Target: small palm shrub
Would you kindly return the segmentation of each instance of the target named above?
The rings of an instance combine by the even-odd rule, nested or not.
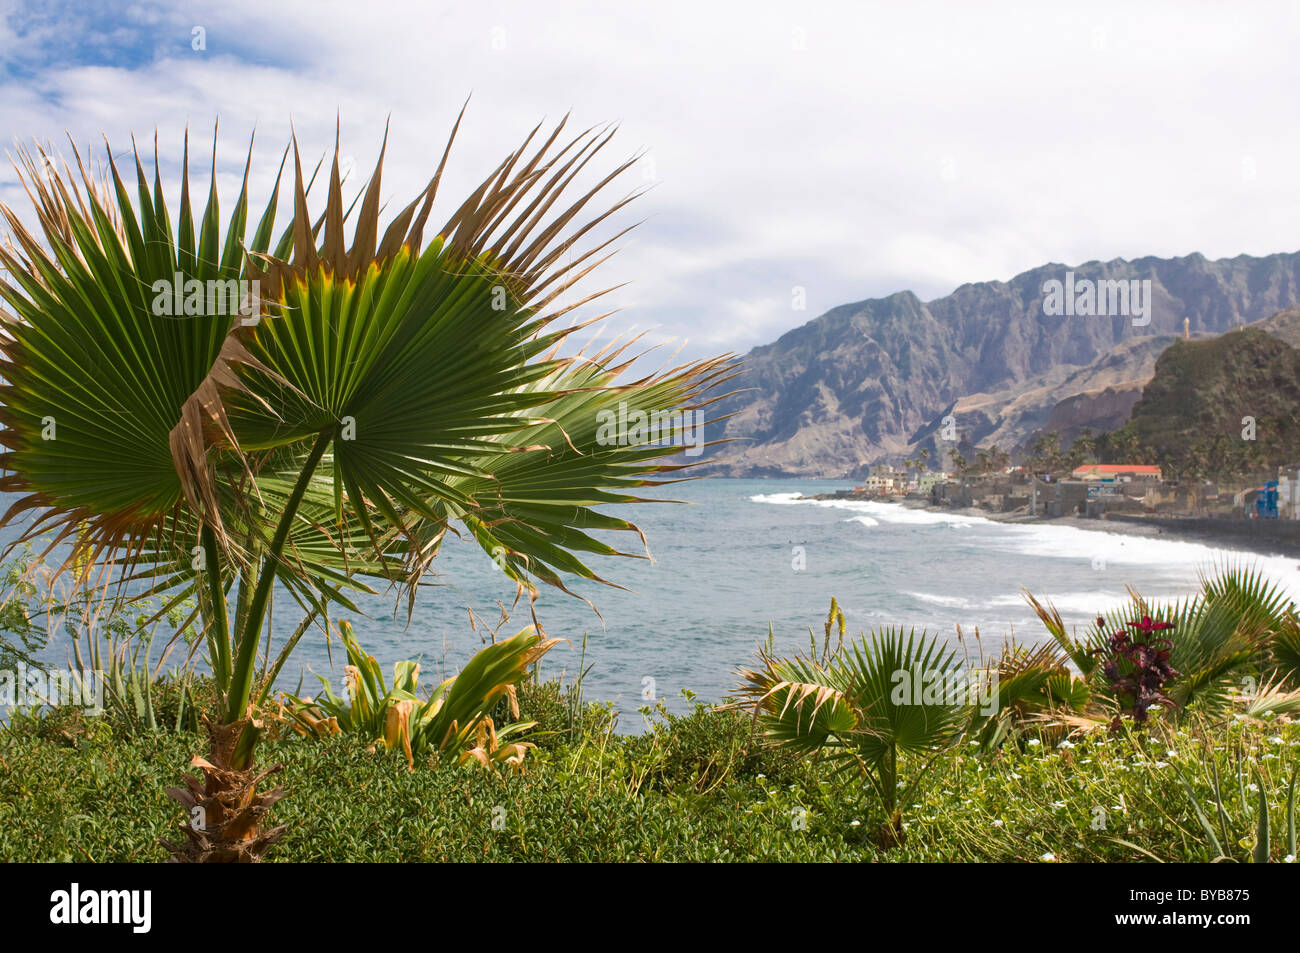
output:
[[[770,643],[760,651],[758,667],[738,673],[742,680],[738,705],[751,708],[767,741],[799,752],[820,754],[863,779],[876,796],[888,820],[877,835],[882,847],[900,842],[902,835],[900,804],[908,804],[942,752],[960,740],[970,715],[964,668],[951,650],[942,647],[935,636],[887,627],[827,651],[820,658],[803,655],[782,659],[773,654]],[[902,784],[903,757],[919,757],[908,783]]]
[[[1008,642],[994,663],[971,668],[936,636],[888,627],[846,642],[844,614],[833,598],[819,654],[811,627],[809,654],[780,659],[773,653],[771,629],[757,668],[741,672],[740,700],[733,707],[751,708],[765,741],[779,747],[828,757],[843,771],[862,778],[878,800],[888,821],[877,831],[877,845],[887,849],[903,841],[902,806],[911,803],[947,751],[969,738],[985,756],[994,753],[1009,737],[1046,730],[1057,712],[1083,710],[1091,696],[1085,683],[1067,668],[1067,659],[1052,645],[1029,650]]]
[[[417,753],[454,758],[458,763],[476,761],[489,769],[502,765],[519,768],[532,744],[521,737],[537,723],[519,720],[517,687],[527,674],[527,669],[561,640],[545,639],[530,626],[509,639],[483,647],[457,676],[445,680],[423,701],[417,694],[420,665],[412,660],[395,662],[392,686],[386,685],[380,665],[360,647],[349,623],[341,622],[338,627],[350,661],[345,670],[346,696],[335,695],[328,680],[322,678],[323,690],[313,699],[284,695],[279,719],[301,735],[355,734],[374,745],[402,751],[412,771]],[[490,714],[500,699],[507,700],[515,720],[498,728]]]
[[[1252,567],[1226,566],[1213,575],[1201,577],[1201,592],[1170,604],[1152,603],[1130,588],[1130,603],[1097,618],[1082,636],[1070,633],[1056,608],[1026,592],[1026,597],[1052,638],[1087,682],[1094,698],[1087,717],[1115,726],[1124,713],[1138,723],[1145,722],[1148,709],[1157,703],[1180,719],[1191,711],[1226,717],[1240,701],[1263,697],[1253,687],[1268,684],[1273,711],[1300,705],[1300,693],[1293,699],[1281,686],[1297,688],[1288,653],[1298,639],[1295,607],[1282,590]],[[1244,685],[1252,688],[1245,699],[1238,690]]]
[[[1285,615],[1270,644],[1271,657],[1279,677],[1288,689],[1300,689],[1300,618],[1293,609]]]
[[[978,743],[981,754],[992,755],[1009,739],[1033,736],[1058,741],[1062,733],[1059,718],[1083,711],[1091,700],[1091,693],[1086,682],[1069,670],[1068,660],[1055,645],[1049,643],[1029,648],[1010,640],[1004,644],[999,656],[991,666],[981,668],[979,676],[982,680],[980,695],[987,702],[972,708],[967,733]]]

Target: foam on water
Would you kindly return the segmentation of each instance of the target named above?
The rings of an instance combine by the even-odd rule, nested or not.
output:
[[[1040,602],[1054,606],[1064,616],[1082,616],[1090,618],[1100,613],[1106,613],[1122,607],[1131,601],[1127,591],[1099,590],[1073,592],[1032,592]],[[990,609],[1009,608],[1025,609],[1029,607],[1022,594],[1011,595],[1004,594],[995,596],[986,601],[985,607]],[[1144,596],[1153,601],[1167,601],[1187,595],[1186,590],[1179,589],[1171,592],[1143,592]]]
[[[974,516],[959,515],[909,507],[902,504],[860,500],[802,500],[797,493],[754,495],[750,500],[761,503],[806,504],[849,511],[871,520],[869,527],[884,524],[919,526],[946,524],[953,527],[981,529],[981,533],[967,537],[967,544],[986,550],[989,559],[999,552],[1044,559],[1073,561],[1096,571],[1102,586],[1108,570],[1141,567],[1153,571],[1162,585],[1142,593],[1150,598],[1171,598],[1187,595],[1199,574],[1230,564],[1249,564],[1265,574],[1292,598],[1300,602],[1300,565],[1296,559],[1278,555],[1261,555],[1189,540],[1157,538],[1105,531],[1099,524],[1097,530],[1058,524],[1015,524]],[[1072,607],[1082,612],[1085,601],[1103,595],[1099,593],[1065,593],[1059,598],[1071,600]],[[998,596],[988,606],[1005,606],[1020,601],[1018,597]],[[1100,603],[1097,612],[1108,607]],[[1125,600],[1121,594],[1115,604]]]
[[[614,511],[643,529],[654,559],[583,559],[594,570],[625,589],[570,579],[573,590],[599,608],[544,585],[535,604],[515,605],[507,632],[519,631],[535,609],[548,634],[565,639],[542,662],[543,678],[584,670],[586,697],[612,701],[624,715],[620,730],[641,731],[646,678],[672,711],[689,710],[678,690],[688,688],[704,702],[719,702],[737,689],[737,668],[748,666],[771,628],[778,654],[807,650],[810,626],[819,638],[831,595],[845,608],[850,636],[888,625],[937,633],[956,648],[956,625],[969,635],[978,628],[984,652],[995,653],[1012,634],[1022,645],[1042,642],[1048,635],[1022,597],[1022,586],[1056,605],[1068,625],[1086,627],[1097,614],[1124,603],[1129,584],[1151,599],[1183,598],[1197,589],[1197,571],[1229,559],[1253,562],[1294,595],[1300,591],[1295,560],[1247,555],[1180,540],[1117,535],[1052,524],[1012,525],[986,519],[864,500],[802,500],[801,496],[848,489],[848,482],[705,479],[642,491],[651,500]],[[361,643],[386,671],[401,659],[421,658],[425,688],[454,673],[483,645],[485,634],[466,625],[466,607],[484,619],[496,619],[498,601],[510,607],[515,589],[472,538],[448,538],[436,563],[439,584],[420,588],[409,625],[404,603],[395,614],[392,594],[357,595],[363,614],[339,613],[353,623]],[[302,640],[279,684],[291,691],[307,667],[339,684],[346,661],[314,631]],[[278,592],[272,629],[277,650],[302,618],[287,593]],[[640,552],[633,534],[600,532],[596,536],[621,550]],[[51,664],[64,665],[69,645],[56,637],[40,656]],[[664,499],[686,500],[691,506],[664,505]]]
[[[1045,558],[1081,560],[1104,574],[1112,567],[1143,567],[1156,568],[1177,578],[1194,577],[1199,572],[1211,572],[1226,565],[1246,564],[1257,568],[1284,589],[1292,599],[1300,600],[1300,573],[1295,559],[1277,555],[1263,555],[1220,547],[1194,541],[1136,536],[1057,525],[1023,525],[1001,524],[1009,533],[995,544],[1023,555]]]
[[[879,521],[870,516],[864,515],[847,518],[844,522],[854,522],[868,527],[880,525]]]
[[[899,594],[911,597],[923,602],[944,607],[967,609],[975,608],[971,600],[962,597],[920,592],[904,591]]]
[[[803,499],[799,493],[757,494],[750,497],[751,502],[787,505],[806,505],[854,512],[871,518],[874,522],[865,525],[877,525],[881,522],[897,524],[924,525],[945,525],[955,527],[965,527],[995,523],[989,519],[913,508],[898,504],[866,500],[825,500]]]

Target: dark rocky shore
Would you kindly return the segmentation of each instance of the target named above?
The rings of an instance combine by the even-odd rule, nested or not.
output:
[[[1226,549],[1246,551],[1263,555],[1300,559],[1300,525],[1290,526],[1298,521],[1248,520],[1233,520],[1115,514],[1106,514],[1099,518],[1086,518],[1074,515],[1057,517],[1031,516],[1024,508],[1008,512],[997,512],[977,507],[958,508],[934,505],[924,500],[873,497],[863,494],[830,493],[806,497],[821,500],[872,500],[882,503],[943,512],[1001,522],[1066,525],[1090,531],[1133,536],[1174,538]]]

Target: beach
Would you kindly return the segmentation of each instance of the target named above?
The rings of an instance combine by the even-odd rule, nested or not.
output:
[[[1260,555],[1289,557],[1300,560],[1300,541],[1261,534],[1255,535],[1231,524],[1252,523],[1256,521],[1188,519],[1109,514],[1097,519],[1075,516],[1047,517],[1031,516],[1021,510],[1008,513],[993,512],[976,507],[954,509],[913,501],[904,501],[904,505],[927,509],[934,509],[1011,524],[1034,524],[1064,526],[1090,531],[1156,539],[1173,539],[1204,544],[1213,547],[1244,551]],[[1215,523],[1226,524],[1216,528]]]

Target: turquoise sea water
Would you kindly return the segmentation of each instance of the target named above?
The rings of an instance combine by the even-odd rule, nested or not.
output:
[[[1196,543],[1125,536],[1050,525],[1011,525],[876,502],[798,502],[795,496],[849,487],[843,482],[707,479],[656,489],[646,495],[687,501],[689,506],[658,502],[621,507],[619,514],[636,522],[646,533],[653,560],[603,558],[590,563],[597,572],[627,589],[591,584],[573,586],[600,610],[559,591],[544,589],[534,608],[548,633],[571,641],[554,649],[543,663],[543,674],[576,673],[584,634],[588,636],[586,695],[618,704],[623,730],[639,729],[647,687],[678,711],[685,706],[679,690],[688,688],[705,701],[721,700],[736,684],[735,669],[751,660],[770,623],[779,649],[806,649],[809,625],[820,635],[831,595],[838,597],[853,633],[876,626],[901,624],[954,636],[957,623],[970,636],[978,625],[987,653],[1012,634],[1024,644],[1045,636],[1020,594],[1021,585],[1052,599],[1068,621],[1081,624],[1124,598],[1130,583],[1150,597],[1181,596],[1194,588],[1198,571],[1226,558],[1255,561],[1300,599],[1300,568],[1293,559],[1225,553]],[[439,577],[420,596],[408,626],[404,603],[394,619],[392,595],[363,598],[368,617],[353,620],[363,646],[390,672],[394,661],[422,656],[422,682],[431,683],[457,671],[486,635],[469,630],[467,608],[490,622],[498,619],[497,599],[510,605],[515,589],[474,543],[450,539],[435,565]],[[305,635],[281,682],[291,690],[306,668],[340,682],[343,660],[336,642],[332,667],[321,634]],[[274,624],[279,639],[298,623],[293,604],[281,598]],[[501,633],[511,634],[531,621],[523,600]],[[622,549],[641,550],[634,534],[615,534]],[[46,655],[62,659],[67,645],[52,644]],[[315,693],[319,683],[308,673],[302,687]]]

